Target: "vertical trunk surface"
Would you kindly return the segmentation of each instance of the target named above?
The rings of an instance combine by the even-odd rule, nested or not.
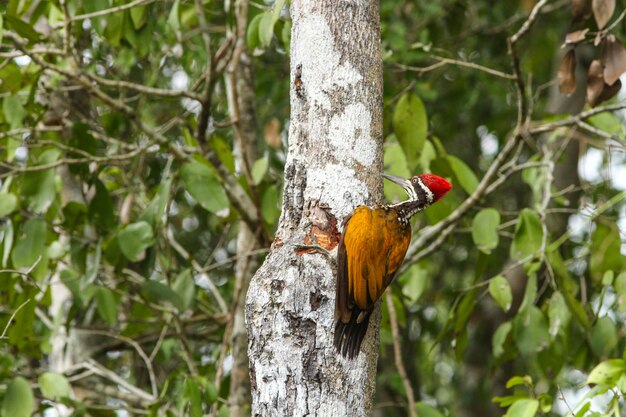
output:
[[[293,0],[291,8],[293,23],[291,43],[291,120],[282,212],[277,235],[270,254],[251,282],[246,305],[246,325],[248,330],[253,416],[365,416],[369,414],[375,387],[375,376],[378,348],[379,312],[374,315],[360,355],[353,361],[338,356],[333,347],[336,244],[342,219],[358,205],[378,203],[381,199],[382,141],[382,76],[379,27],[379,6],[377,0]],[[297,250],[296,245],[312,241],[331,249],[331,256]]]

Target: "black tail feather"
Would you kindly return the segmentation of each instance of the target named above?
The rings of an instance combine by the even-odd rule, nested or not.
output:
[[[368,328],[371,311],[364,311],[354,308],[348,323],[343,323],[340,319],[336,321],[335,328],[334,345],[338,352],[350,359],[354,358],[358,355],[363,340]],[[358,324],[357,319],[363,312],[365,316],[362,321]]]

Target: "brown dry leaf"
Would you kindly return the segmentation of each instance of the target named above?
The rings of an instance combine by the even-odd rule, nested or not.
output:
[[[559,91],[563,94],[570,95],[575,91],[576,87],[576,77],[575,79],[576,61],[575,52],[573,48],[564,55],[559,66],[557,77],[558,77],[559,87]]]
[[[621,43],[613,35],[609,35],[604,42],[602,53],[601,61],[604,66],[604,80],[609,85],[613,85],[626,70],[626,51]]]
[[[274,117],[265,125],[264,130],[264,136],[266,143],[270,146],[275,149],[279,149],[281,146],[280,125],[280,121]]]
[[[565,43],[566,45],[573,44],[580,42],[584,40],[585,40],[585,35],[589,30],[588,28],[586,29],[580,30],[568,33],[565,38]]]
[[[573,19],[575,21],[579,21],[588,19],[591,13],[591,0],[572,0],[572,6],[571,10]]]
[[[615,8],[615,0],[592,0],[592,7],[595,20],[599,29],[603,29],[611,18],[614,12]]]
[[[604,69],[600,61],[595,59],[590,65],[588,73],[587,92],[587,101],[593,106],[597,105],[600,102],[599,99],[604,89],[605,84],[603,75]]]
[[[598,98],[598,104],[608,100],[612,98],[620,91],[621,87],[621,82],[619,79],[612,85],[607,85],[606,83],[602,92]]]

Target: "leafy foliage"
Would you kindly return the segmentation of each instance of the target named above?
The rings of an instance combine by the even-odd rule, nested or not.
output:
[[[242,302],[234,265],[239,259],[261,260],[279,219],[290,87],[288,55],[291,25],[283,1],[250,4],[242,32],[235,3],[181,0],[162,2],[11,0],[0,5],[0,415],[24,417],[62,404],[74,415],[106,415],[139,409],[151,415],[229,415],[230,341],[233,319],[230,305]],[[384,104],[385,163],[387,172],[408,177],[418,172],[434,172],[453,180],[454,192],[416,221],[418,235],[470,202],[470,207],[430,251],[411,253],[393,288],[408,382],[415,391],[419,416],[504,414],[513,417],[541,415],[619,415],[626,389],[626,262],[624,256],[624,154],[624,129],[618,92],[625,61],[623,10],[611,0],[556,2],[542,9],[516,48],[526,99],[532,99],[524,136],[505,154],[506,146],[518,133],[519,102],[506,40],[523,26],[535,2],[381,1],[385,79]],[[402,415],[407,391],[396,367],[388,314],[383,310],[376,415]],[[228,78],[245,64],[253,71],[253,158],[245,163],[239,129],[245,116],[234,109]],[[238,252],[237,229],[255,217],[254,230],[262,249],[252,253]],[[384,190],[389,201],[405,198],[397,187]],[[500,157],[503,161],[486,184],[481,181]],[[586,157],[602,155],[591,169]],[[563,41],[567,49],[562,58],[557,55]],[[237,51],[238,40],[248,45]]]

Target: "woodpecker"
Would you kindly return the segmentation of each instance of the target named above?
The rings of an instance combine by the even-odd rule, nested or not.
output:
[[[357,356],[368,327],[369,319],[375,305],[393,279],[395,274],[403,261],[411,239],[411,231],[410,218],[439,200],[449,192],[452,187],[448,181],[434,174],[426,174],[414,176],[408,179],[383,173],[383,177],[403,187],[409,198],[405,201],[393,205],[359,206],[343,220],[343,229],[338,248],[337,262],[338,272],[336,287],[334,344],[338,352],[351,359]]]

